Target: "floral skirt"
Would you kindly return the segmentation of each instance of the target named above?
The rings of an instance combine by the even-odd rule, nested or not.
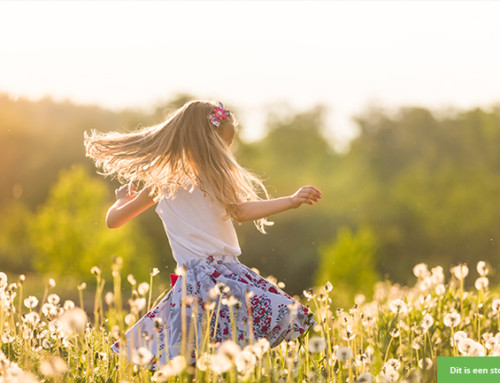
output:
[[[194,363],[197,355],[206,342],[222,342],[226,340],[235,340],[242,348],[253,339],[266,338],[272,347],[276,346],[284,340],[289,341],[300,335],[316,323],[311,312],[277,287],[246,266],[240,263],[236,257],[228,256],[209,257],[191,261],[185,264],[185,273],[179,277],[170,291],[157,305],[126,332],[126,346],[120,340],[111,347],[117,354],[125,347],[127,358],[134,363],[142,364],[136,354],[138,349],[149,356],[144,367],[156,370],[177,355],[187,355],[190,363]]]

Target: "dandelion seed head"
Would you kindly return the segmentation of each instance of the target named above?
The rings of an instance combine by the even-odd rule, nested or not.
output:
[[[74,302],[70,300],[66,300],[64,303],[63,308],[66,312],[67,311],[75,307],[75,303]]]
[[[420,279],[420,278],[424,278],[430,275],[427,264],[423,263],[422,263],[415,265],[413,268],[413,272],[416,277]]]
[[[442,284],[440,284],[436,286],[435,289],[436,294],[440,296],[444,294],[446,291],[446,289],[444,285]]]
[[[365,295],[363,294],[357,294],[354,299],[355,305],[356,303],[359,307],[360,306],[364,303],[365,303],[366,299]]]
[[[153,356],[150,350],[145,347],[141,347],[137,349],[133,349],[131,353],[131,361],[135,364],[140,366],[144,366],[148,364],[153,358]]]
[[[444,325],[448,327],[457,327],[461,320],[461,316],[457,312],[453,312],[445,315],[443,321]]]
[[[154,277],[155,276],[159,274],[160,272],[158,268],[151,268],[150,273],[150,275]]]
[[[211,368],[214,373],[218,375],[219,375],[228,371],[232,366],[232,362],[225,354],[221,354],[217,353],[218,354],[213,355],[211,359]]]
[[[227,298],[223,298],[221,303],[226,306],[231,307],[239,303],[241,303],[232,295]]]
[[[489,284],[489,281],[487,277],[482,276],[475,280],[475,288],[478,290],[482,290],[482,291],[486,290]]]
[[[146,295],[149,290],[149,284],[146,282],[140,283],[137,289],[139,294],[142,295]]]
[[[284,282],[281,281],[277,283],[277,287],[281,289],[284,289],[286,286]]]
[[[61,358],[57,356],[50,356],[43,360],[40,364],[40,372],[45,376],[49,377],[53,377],[64,374],[67,371],[68,367],[65,361]]]
[[[84,291],[82,290],[86,289],[86,283],[84,282],[82,283],[81,284],[77,286],[77,289],[80,291]]]
[[[97,276],[101,275],[101,271],[99,267],[95,266],[94,265],[91,269],[91,273],[96,276]]]
[[[57,305],[59,302],[60,301],[60,297],[56,294],[50,294],[47,298],[47,302],[53,305]]]
[[[136,281],[135,277],[131,274],[130,273],[127,277],[127,281],[133,286],[137,285],[136,284]]]
[[[326,342],[324,338],[318,336],[314,336],[309,339],[308,346],[308,350],[312,353],[318,353],[322,352],[325,348],[326,346]]]
[[[395,299],[389,305],[392,312],[398,314],[398,313],[403,315],[407,313],[408,311],[408,307],[406,303],[400,299]]]
[[[311,289],[306,289],[308,290],[303,290],[303,294],[306,299],[309,300],[313,298],[314,297],[313,292],[313,290]]]
[[[114,294],[111,292],[107,292],[105,295],[104,299],[106,304],[109,306],[113,304],[114,300]]]
[[[37,298],[33,296],[30,296],[24,300],[24,304],[27,308],[31,309],[35,308],[38,304],[38,300]]]
[[[0,289],[5,289],[6,285],[7,287],[8,280],[7,276],[4,272],[0,272]]]
[[[235,356],[235,365],[237,370],[240,374],[247,375],[252,372],[256,364],[257,360],[256,356],[252,352],[243,350]]]
[[[129,313],[125,316],[124,320],[127,325],[127,326],[131,326],[135,321],[135,315]]]
[[[431,269],[431,280],[433,285],[443,284],[444,282],[444,271],[442,267],[441,266],[437,266]]]
[[[54,279],[50,278],[48,281],[48,284],[49,288],[52,288],[56,286],[56,283]]]
[[[455,266],[450,269],[451,272],[457,279],[462,280],[468,275],[469,269],[467,265],[465,264],[462,264]]]
[[[421,325],[421,326],[425,333],[434,323],[434,320],[432,316],[429,314],[425,314],[422,320]]]
[[[80,308],[76,307],[66,311],[58,318],[58,322],[61,328],[61,332],[66,336],[70,336],[74,334],[78,334],[83,332],[88,322],[88,318],[84,310]]]
[[[477,264],[477,270],[481,277],[485,277],[488,274],[489,270],[485,261],[479,261]]]
[[[335,353],[336,356],[339,361],[342,362],[349,360],[352,358],[353,354],[350,348],[348,347],[339,347]]]

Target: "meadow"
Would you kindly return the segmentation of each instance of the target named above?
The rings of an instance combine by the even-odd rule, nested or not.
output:
[[[359,293],[349,309],[337,308],[335,282],[304,292],[301,300],[314,312],[317,325],[297,339],[271,349],[266,339],[252,339],[243,349],[231,340],[216,345],[201,333],[196,335],[199,346],[196,365],[189,365],[183,355],[177,356],[157,371],[146,369],[153,356],[147,348],[140,348],[132,356],[135,365],[109,349],[118,338],[124,341],[124,331],[155,305],[152,294],[154,280],[160,270],[151,269],[149,281],[138,283],[130,273],[126,278],[120,274],[121,265],[119,257],[113,265],[111,290],[105,291],[102,271],[94,266],[90,271],[95,277],[93,308],[82,309],[88,289],[85,283],[75,286],[80,299],[62,301],[57,294],[57,282],[49,278],[40,296],[22,295],[26,276],[20,275],[16,281],[7,280],[5,273],[0,273],[0,331],[1,337],[0,382],[277,382],[435,382],[437,356],[500,356],[500,299],[489,289],[489,268],[485,262],[476,263],[477,277],[469,290],[465,288],[467,276],[472,283],[473,271],[465,264],[452,267],[448,273],[440,266],[430,268],[421,262],[412,269],[417,281],[413,287],[407,287],[385,281],[376,283],[372,300]],[[211,318],[218,315],[221,305],[236,307],[229,293],[225,296],[220,295],[202,307],[209,323]],[[130,298],[122,296],[123,291],[131,290]],[[273,276],[267,279],[283,287]],[[165,325],[158,320],[158,332]],[[183,304],[192,304],[187,295]],[[295,307],[288,307],[293,315]]]

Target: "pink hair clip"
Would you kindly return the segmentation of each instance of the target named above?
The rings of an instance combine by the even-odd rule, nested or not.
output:
[[[207,116],[209,120],[214,126],[219,127],[222,121],[223,121],[230,115],[230,111],[224,108],[223,104],[220,101],[218,106],[213,109],[212,113]]]

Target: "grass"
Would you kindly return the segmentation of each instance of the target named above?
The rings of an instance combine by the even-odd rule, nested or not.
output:
[[[203,334],[195,334],[184,326],[184,339],[198,342],[197,363],[190,366],[183,352],[156,372],[133,364],[123,356],[111,352],[110,347],[118,338],[125,342],[124,332],[153,306],[153,281],[158,271],[152,270],[149,282],[137,283],[133,277],[121,278],[119,262],[114,265],[111,285],[108,291],[99,269],[92,268],[95,284],[92,289],[93,299],[89,299],[89,291],[81,285],[73,287],[79,291],[78,302],[63,300],[52,292],[55,281],[49,281],[35,294],[25,292],[26,279],[20,278],[15,282],[8,281],[6,274],[0,273],[0,332],[1,336],[0,375],[7,381],[38,382],[252,382],[435,382],[437,356],[466,356],[500,355],[500,301],[488,287],[487,266],[481,261],[476,268],[479,275],[472,290],[467,291],[463,284],[470,272],[465,264],[452,268],[447,281],[442,267],[429,268],[423,264],[415,266],[416,284],[411,287],[399,286],[388,281],[376,283],[373,300],[358,294],[350,309],[335,308],[335,284],[328,283],[311,291],[304,291],[304,300],[314,313],[318,324],[308,332],[292,342],[283,342],[272,350],[265,339],[250,339],[243,348],[230,340],[216,346],[206,330]],[[205,323],[216,322],[223,299],[218,298],[212,305],[204,306]],[[146,348],[133,355],[136,364],[147,366],[153,356]],[[131,295],[127,299],[130,309],[126,310],[122,283],[131,286]]]

